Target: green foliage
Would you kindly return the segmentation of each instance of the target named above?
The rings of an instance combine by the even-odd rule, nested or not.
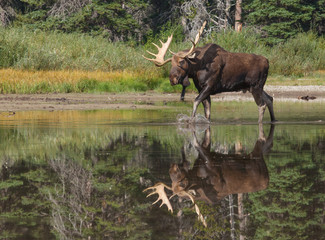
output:
[[[132,0],[122,4],[118,1],[108,1],[94,0],[87,4],[83,5],[81,0],[80,5],[76,4],[73,6],[73,1],[69,4],[64,4],[59,2],[51,1],[22,0],[25,4],[25,8],[17,18],[14,23],[17,26],[25,26],[32,30],[39,29],[47,31],[51,31],[55,30],[70,33],[74,32],[87,33],[94,36],[99,35],[114,41],[119,40],[128,40],[136,38],[139,34],[143,34],[141,27],[132,14],[143,11],[148,5],[146,1],[140,0]]]
[[[184,14],[181,9],[181,5],[187,1],[182,0],[166,1],[130,0],[126,1],[110,0],[85,0],[73,1],[67,0],[63,1],[45,0],[11,0],[4,6],[4,12],[10,15],[9,19],[3,16],[2,22],[4,26],[10,23],[14,26],[25,27],[31,30],[56,31],[68,33],[83,33],[94,36],[100,36],[113,42],[120,41],[127,41],[135,45],[142,43],[146,44],[158,39],[164,39],[172,33],[176,42],[184,40],[183,27],[180,23],[192,18],[197,14],[197,9],[192,9],[193,15],[188,15],[184,20]],[[325,0],[308,1],[304,0],[277,1],[273,0],[244,0],[242,4],[244,17],[244,24],[261,29],[267,43],[272,45],[284,41],[300,32],[307,32],[311,30],[323,35],[325,20]],[[218,4],[216,0],[204,2],[207,7]],[[234,14],[233,6],[229,10],[231,15],[229,20],[233,22]],[[209,11],[207,19],[217,17],[214,12]]]
[[[254,233],[254,239],[267,239],[271,238],[282,239],[319,239],[323,234],[325,230],[323,226],[318,224],[322,221],[322,210],[318,211],[324,200],[324,191],[319,189],[318,184],[322,182],[324,165],[323,158],[321,155],[322,150],[307,139],[297,141],[297,137],[292,136],[292,132],[288,129],[279,129],[275,137],[272,152],[268,157],[266,161],[270,175],[270,183],[266,190],[255,193],[249,195],[250,202],[254,202],[253,206],[247,203],[250,207],[246,210],[251,213],[253,223],[250,230]],[[322,142],[325,138],[321,130],[318,136],[316,142]],[[295,129],[297,135],[304,131]],[[292,144],[296,139],[296,145]]]
[[[243,7],[246,11],[246,18],[248,22],[254,25],[260,25],[267,34],[265,40],[269,44],[273,45],[286,39],[293,37],[299,32],[305,32],[314,29],[323,19],[325,11],[323,0],[314,1],[298,0],[294,0],[288,1],[284,0],[278,1],[270,0],[266,1],[258,0],[248,0],[244,2]]]
[[[19,180],[11,179],[10,180],[4,181],[3,180],[0,184],[0,190],[5,189],[7,189],[13,187],[22,186],[23,184],[23,182]]]
[[[260,36],[253,29],[247,28],[249,29],[243,29],[243,31],[239,33],[232,30],[228,30],[224,32],[214,33],[207,39],[205,39],[205,42],[210,42],[218,44],[226,50],[232,52],[239,52],[254,53],[264,55],[268,53],[269,49],[264,43],[260,41]]]
[[[166,42],[168,37],[172,35],[173,35],[173,41],[171,45],[171,49],[173,47],[174,43],[181,43],[185,40],[185,36],[181,27],[178,23],[174,24],[170,21],[165,24],[155,31],[152,29],[147,32],[146,37],[146,41],[145,41],[147,45],[153,43],[151,42],[158,43],[160,39],[161,41]]]
[[[300,33],[294,38],[289,39],[286,42],[273,47],[269,55],[269,59],[271,63],[271,67],[270,72],[283,75],[293,75],[302,76],[310,72],[320,69],[325,69],[325,38],[318,38],[314,33],[310,32],[305,34]]]

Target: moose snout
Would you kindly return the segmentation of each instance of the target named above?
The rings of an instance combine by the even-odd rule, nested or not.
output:
[[[179,82],[179,77],[174,76],[170,76],[170,78],[169,76],[170,82],[172,86],[178,84]]]

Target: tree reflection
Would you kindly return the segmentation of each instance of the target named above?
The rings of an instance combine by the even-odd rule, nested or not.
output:
[[[181,199],[189,199],[193,204],[199,220],[205,228],[197,226],[196,230],[192,229],[186,229],[185,234],[189,236],[194,234],[199,239],[222,237],[230,234],[230,238],[234,239],[238,231],[242,240],[244,237],[243,232],[245,228],[247,214],[245,214],[244,204],[245,194],[262,190],[268,187],[269,179],[269,174],[264,159],[264,155],[272,148],[273,144],[274,124],[271,127],[267,138],[264,134],[263,126],[259,124],[259,136],[251,153],[247,154],[242,153],[240,148],[241,144],[236,144],[235,152],[220,153],[217,149],[213,151],[211,149],[211,131],[209,126],[205,131],[202,143],[199,142],[196,131],[194,129],[192,143],[198,154],[193,165],[187,158],[186,147],[182,148],[182,162],[179,164],[171,164],[169,173],[172,183],[170,187],[161,182],[152,187],[145,189],[145,191],[152,190],[149,195],[158,194],[158,198],[155,203],[161,200],[161,206],[165,204],[170,212],[174,211],[169,199],[177,196]],[[171,197],[167,197],[165,189],[172,192]],[[236,221],[239,221],[239,228],[236,230]],[[182,212],[177,213],[180,216]]]
[[[145,215],[146,206],[143,202],[143,196],[139,196],[141,184],[139,180],[142,178],[146,179],[145,174],[146,170],[138,168],[134,169],[131,164],[127,164],[146,143],[144,142],[140,143],[138,138],[126,138],[124,132],[120,136],[108,143],[106,147],[102,149],[98,149],[94,152],[88,150],[83,153],[91,160],[85,163],[64,157],[60,157],[48,160],[49,165],[55,174],[58,180],[56,184],[48,188],[45,195],[51,204],[50,214],[52,227],[56,235],[60,239],[131,239],[135,236],[138,236],[134,239],[145,239],[148,235],[148,231],[143,220],[140,216]],[[103,155],[102,152],[111,153]],[[135,141],[139,144],[137,147]]]
[[[88,171],[75,162],[64,158],[54,159],[49,161],[49,164],[56,173],[61,183],[55,186],[53,190],[48,193],[48,198],[52,205],[51,217],[53,227],[58,234],[60,239],[71,239],[83,236],[83,230],[90,227],[93,215],[94,214],[87,210],[87,205],[89,207],[92,188],[92,173]]]
[[[320,125],[316,126],[288,125],[278,124],[273,147],[273,138],[274,126],[264,125],[269,134],[265,137],[261,127],[257,137],[257,125],[220,125],[205,129],[185,130],[177,131],[174,126],[158,126],[142,128],[128,127],[92,131],[92,129],[78,129],[58,134],[54,131],[31,131],[27,128],[23,131],[3,130],[0,136],[4,147],[7,143],[9,151],[2,151],[0,178],[0,238],[7,239],[98,239],[273,239],[321,239],[324,234],[324,142],[324,127]],[[165,206],[161,208],[151,205],[157,198],[157,194],[145,200],[146,195],[142,190],[158,182],[162,182],[172,190],[165,189],[167,196],[176,195],[169,200],[174,213],[170,214]],[[197,220],[197,216],[202,216],[203,220]],[[272,147],[272,153],[265,155]],[[208,226],[204,228],[203,219]],[[33,147],[35,142],[42,143]],[[16,153],[23,150],[22,155]]]

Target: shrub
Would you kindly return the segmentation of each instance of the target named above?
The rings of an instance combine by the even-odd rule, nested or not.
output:
[[[289,39],[287,42],[279,44],[271,48],[270,52],[269,59],[271,63],[271,73],[286,75],[294,75],[301,76],[313,71],[321,69],[325,69],[325,39],[321,37],[319,39],[314,33],[310,32],[308,33],[300,33],[294,38]]]

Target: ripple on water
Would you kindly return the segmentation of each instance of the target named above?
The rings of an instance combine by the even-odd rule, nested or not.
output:
[[[200,114],[198,114],[194,117],[189,116],[185,114],[178,114],[177,117],[177,121],[178,123],[187,124],[195,123],[198,124],[203,124],[210,123],[210,122],[207,118]]]

